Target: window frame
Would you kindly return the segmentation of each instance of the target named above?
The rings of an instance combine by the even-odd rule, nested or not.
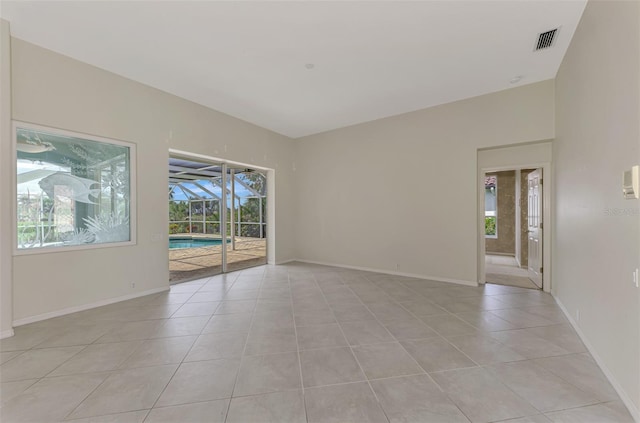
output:
[[[495,177],[495,188],[494,186],[495,192],[495,211],[486,211],[486,199],[485,204],[484,217],[495,217],[495,235],[490,235],[486,234],[486,222],[485,225],[485,239],[498,239],[498,175],[490,175]],[[485,187],[485,193],[486,191],[486,185]],[[485,179],[487,176],[485,174]],[[486,197],[486,192],[485,195]]]
[[[12,164],[11,173],[12,217],[12,227],[11,232],[12,236],[13,256],[70,252],[83,250],[132,246],[137,245],[137,155],[135,143],[73,131],[21,121],[12,120]],[[18,203],[17,194],[18,190],[17,183],[17,135],[18,129],[23,129],[47,132],[63,136],[85,139],[91,141],[121,146],[129,148],[129,241],[88,244],[33,248],[18,248],[17,211]]]

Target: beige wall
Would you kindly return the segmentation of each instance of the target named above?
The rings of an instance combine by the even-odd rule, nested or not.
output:
[[[294,206],[292,186],[293,147],[290,139],[223,114],[19,40],[12,38],[13,98],[13,119],[132,142],[137,145],[137,245],[80,251],[14,256],[14,321],[150,290],[168,287],[167,217],[168,213],[167,188],[167,169],[168,149],[172,148],[275,169],[276,190],[268,194],[277,201],[275,234],[276,242],[275,260],[284,261],[292,258],[294,243],[292,228]],[[9,180],[2,179],[3,204],[11,204]],[[130,288],[130,282],[136,282],[136,289]]]
[[[11,150],[11,101],[10,30],[8,22],[0,19],[0,180],[8,184],[12,180],[10,167],[8,165],[12,159]],[[3,194],[7,189],[4,185],[0,193],[2,204],[0,211],[0,227],[3,235],[0,239],[0,338],[12,335],[12,293],[11,270],[12,262],[11,258],[12,250],[11,236],[6,236],[5,228],[10,228],[12,224],[11,208],[8,207]]]
[[[479,148],[549,139],[553,137],[553,81],[546,81],[517,88],[303,138],[296,143],[297,221],[297,255],[300,259],[418,275],[473,284],[477,282],[478,209],[476,200],[478,191],[477,156]]]
[[[516,210],[515,171],[503,171],[485,174],[488,176],[497,176],[497,238],[485,238],[485,249],[487,254],[494,253],[510,255],[515,255],[516,231],[515,232],[516,220]]]
[[[632,271],[640,266],[640,200],[623,200],[621,193],[622,172],[640,163],[640,133],[639,128],[640,104],[640,2],[589,1],[556,79],[556,139],[553,144],[555,187],[554,265],[553,269],[554,293],[575,321],[602,366],[610,376],[639,421],[638,409],[640,405],[640,291],[632,282]]]

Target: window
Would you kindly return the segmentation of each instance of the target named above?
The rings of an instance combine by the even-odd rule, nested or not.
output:
[[[485,176],[485,238],[497,238],[497,175],[492,175],[488,176]]]
[[[18,251],[49,249],[94,244],[133,242],[133,232],[131,228],[132,204],[132,158],[135,152],[134,145],[19,123],[15,126],[17,177],[16,219],[16,244]]]

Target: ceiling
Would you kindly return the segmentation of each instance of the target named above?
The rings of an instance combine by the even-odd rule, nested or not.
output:
[[[12,36],[19,38],[294,138],[544,80],[554,78],[586,4],[586,0],[434,1],[352,1],[229,2],[209,1],[51,1],[35,2],[2,0],[0,15],[11,22]],[[554,47],[537,52],[533,51],[539,33],[560,27]],[[510,82],[516,75],[522,79],[515,84]]]

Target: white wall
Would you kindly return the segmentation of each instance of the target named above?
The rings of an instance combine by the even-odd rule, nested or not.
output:
[[[553,151],[556,187],[553,267],[554,293],[572,317],[577,320],[576,312],[580,310],[580,319],[575,323],[604,369],[610,376],[639,421],[638,409],[640,405],[640,310],[639,306],[640,290],[632,284],[632,270],[640,266],[640,200],[623,200],[621,186],[624,171],[640,163],[640,133],[639,128],[640,104],[640,2],[604,2],[590,1],[556,78],[556,138]]]
[[[10,27],[7,21],[0,19],[0,181],[11,181],[11,168],[8,164],[12,158],[10,145],[11,131],[11,102]],[[12,223],[11,209],[3,196],[0,211],[0,227],[3,235],[0,239],[0,338],[12,335],[12,293],[11,270],[12,262],[11,258],[12,250],[11,237],[5,235],[5,228],[9,228]],[[7,191],[3,186],[2,191]]]
[[[14,257],[14,303],[13,320],[24,321],[35,316],[168,286],[168,257],[166,240],[168,212],[167,189],[167,169],[168,149],[172,148],[275,169],[276,192],[268,194],[277,199],[276,218],[276,262],[292,259],[294,243],[292,228],[293,214],[292,179],[293,147],[290,139],[223,114],[19,40],[12,39],[13,97],[13,119],[137,143],[137,214],[137,246],[108,248],[70,252],[60,252]],[[8,180],[2,179],[3,204],[12,204],[11,191]],[[130,281],[136,281],[136,290],[130,288]],[[161,241],[153,240],[159,233],[163,236]],[[2,226],[3,239],[9,234]]]
[[[551,163],[552,159],[552,142],[540,142],[515,146],[511,146],[496,148],[484,149],[478,150],[478,169],[509,170],[547,163]]]
[[[419,275],[427,277],[473,284],[477,283],[477,148],[552,139],[554,134],[553,81],[546,81],[513,89],[302,138],[296,144],[297,219],[296,223],[297,257],[304,260]]]

